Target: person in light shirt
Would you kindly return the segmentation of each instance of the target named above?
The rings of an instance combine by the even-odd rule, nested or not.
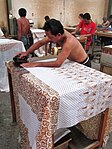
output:
[[[102,20],[103,20],[102,24],[98,24],[97,26],[97,30],[103,29],[107,29],[105,28],[109,27],[110,23],[111,22],[109,22],[107,17],[103,17]]]
[[[46,35],[43,39],[38,41],[29,48],[26,52],[21,52],[17,54],[21,54],[20,57],[21,59],[23,56],[27,56],[32,52],[33,52],[37,49],[38,49],[42,46],[50,42],[58,44],[62,49],[60,53],[58,55],[56,60],[51,62],[30,62],[21,64],[22,67],[60,67],[66,59],[68,59],[72,61],[77,62],[81,64],[83,64],[90,67],[91,66],[91,62],[90,62],[89,58],[86,53],[79,41],[70,33],[68,31],[64,30],[63,26],[60,21],[59,21],[55,19],[50,19],[49,21],[45,22],[43,29],[45,30]]]

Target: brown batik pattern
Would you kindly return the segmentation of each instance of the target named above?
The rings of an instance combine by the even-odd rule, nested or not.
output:
[[[30,149],[31,149],[28,136],[28,130],[23,123],[23,122],[20,117],[20,112],[19,103],[18,90],[20,78],[20,74],[23,74],[24,73],[23,69],[17,68],[14,67],[12,63],[11,62],[10,69],[12,78],[13,90],[15,105],[16,109],[16,113],[17,123],[19,127],[21,140],[20,139],[20,144],[22,149],[27,149],[25,148]]]
[[[102,51],[103,53],[107,54],[112,55],[112,48],[103,48]]]
[[[86,104],[87,102],[86,106],[82,107],[82,108],[85,112],[85,118],[89,116],[93,117],[88,120],[81,122],[80,123],[77,127],[89,138],[93,140],[98,138],[99,127],[98,127],[100,123],[101,115],[101,114],[94,116],[94,117],[90,115],[94,115],[94,112],[96,108],[96,106],[99,107],[101,107],[100,111],[104,110],[104,108],[101,108],[107,106],[109,101],[110,100],[112,99],[111,92],[112,86],[112,81],[108,80],[106,81],[102,81],[104,80],[106,75],[102,75],[100,71],[99,74],[93,73],[97,70],[94,70],[94,69],[90,71],[86,67],[84,70],[84,66],[79,66],[80,64],[76,63],[78,64],[76,64],[69,66],[69,70],[68,71],[68,67],[64,65],[60,68],[58,68],[58,71],[61,73],[63,73],[68,76],[72,78],[72,77],[76,80],[80,79],[78,83],[83,83],[83,81],[88,80],[88,83],[84,85],[87,85],[88,90],[86,91],[82,94],[80,95],[84,100]],[[108,125],[112,125],[112,122],[111,124],[109,119],[108,117],[107,126],[107,134],[109,134],[109,130],[112,128]],[[100,81],[101,81],[100,83],[96,83],[92,78],[92,77],[90,76],[95,76],[93,78],[96,78],[100,76],[99,82]],[[99,88],[101,93],[98,95],[100,95],[99,98],[103,99],[101,100],[96,100],[98,93],[97,95],[97,91],[99,91]],[[86,72],[86,75],[88,71],[88,76],[84,75],[83,71],[84,72]],[[111,87],[110,91],[108,88],[108,87]],[[96,102],[97,102],[97,104],[93,104]],[[74,71],[74,69],[76,70],[78,71]],[[83,78],[82,80],[81,82],[81,78]],[[80,73],[81,71],[83,73]],[[54,67],[53,69],[55,69]],[[71,67],[73,68],[70,68]],[[80,77],[79,75],[80,74]]]
[[[41,81],[30,74],[24,72],[22,68],[18,70],[14,68],[13,69],[12,73],[13,77],[14,91],[15,98],[18,102],[18,97],[17,93],[19,92],[24,98],[31,107],[33,112],[37,115],[38,120],[41,122],[41,126],[38,132],[36,137],[36,141],[37,149],[45,148],[48,149],[52,148],[52,135],[55,128],[57,124],[57,120],[59,104],[59,97],[58,93],[53,90],[48,86]],[[85,134],[92,139],[95,139],[98,135],[98,126],[100,119],[100,114],[98,117],[87,121],[84,125],[82,122],[82,126],[84,134]],[[20,123],[20,117],[18,116],[19,123],[23,141],[22,140],[23,143],[21,144],[28,144],[25,146],[29,146],[28,135],[28,131],[25,127],[21,121]],[[111,130],[112,122],[110,121],[111,117],[111,111],[109,111],[109,117],[107,123],[106,131],[105,133],[105,137],[108,135]],[[16,103],[16,107],[18,110],[17,115],[19,115],[19,105],[20,104]],[[91,124],[92,123],[91,127],[87,127]],[[42,99],[41,103],[38,102]],[[22,148],[25,149],[25,148],[26,147]],[[24,86],[24,90],[23,88]],[[36,100],[35,98],[36,96]],[[96,121],[97,119],[97,123]]]
[[[40,80],[36,78],[32,75],[29,73],[25,74],[24,70],[22,69],[13,68],[12,71],[13,80],[14,90],[14,94],[16,106],[17,114],[17,120],[20,128],[20,132],[22,139],[21,138],[22,149],[24,149],[29,146],[29,149],[31,148],[29,144],[28,135],[28,131],[24,124],[22,122],[20,116],[18,96],[17,93],[20,93],[27,103],[31,108],[33,112],[37,115],[37,117],[41,124],[39,125],[41,126],[38,132],[37,131],[36,142],[37,149],[45,148],[48,149],[52,148],[53,141],[52,139],[52,135],[55,129],[56,129],[58,117],[59,101],[59,97],[58,93],[45,84]]]

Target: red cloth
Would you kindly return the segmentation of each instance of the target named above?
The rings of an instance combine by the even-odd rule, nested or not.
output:
[[[85,24],[84,20],[83,20],[79,23],[78,27],[79,26],[80,29],[81,27],[80,34],[81,35],[91,34],[91,35],[95,34],[96,26],[96,25],[92,20],[89,24]],[[92,36],[88,37],[87,38],[86,50],[89,50],[89,47],[92,40]]]

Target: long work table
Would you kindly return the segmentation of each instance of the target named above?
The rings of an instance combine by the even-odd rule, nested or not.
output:
[[[15,115],[20,129],[22,149],[30,148],[35,149],[53,149],[53,135],[56,130],[60,128],[65,128],[70,127],[84,121],[88,120],[97,115],[101,114],[98,124],[96,124],[96,121],[93,121],[93,128],[94,126],[98,127],[97,132],[94,132],[94,129],[88,127],[88,129],[92,129],[94,135],[96,133],[98,137],[95,142],[88,147],[89,148],[101,147],[105,140],[106,136],[110,133],[111,129],[110,124],[111,123],[108,119],[108,111],[111,111],[112,103],[112,76],[108,75],[96,70],[74,62],[67,60],[61,67],[57,68],[38,67],[34,68],[18,68],[14,66],[12,62],[7,63],[8,73],[10,73],[9,78],[12,83],[11,93],[12,91],[12,98],[14,102],[14,106],[16,107],[16,111]],[[56,59],[49,59],[49,61],[54,60]]]
[[[112,38],[112,31],[96,31],[95,35],[104,37],[108,37]]]
[[[0,91],[4,91],[8,92],[9,91],[9,87],[7,74],[7,70],[5,66],[5,61],[9,61],[13,59],[12,58],[16,55],[16,53],[20,52],[25,51],[25,49],[23,43],[21,41],[13,40],[15,39],[10,39],[2,38],[4,39],[0,39]]]

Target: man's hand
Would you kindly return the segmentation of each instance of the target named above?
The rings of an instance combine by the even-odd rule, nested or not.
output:
[[[26,67],[37,67],[37,62],[30,62],[28,63],[24,63],[19,66]]]
[[[74,31],[70,33],[73,35],[75,35],[77,33]]]
[[[21,58],[25,56],[27,56],[27,52],[20,52],[15,55],[19,55],[19,58]]]

